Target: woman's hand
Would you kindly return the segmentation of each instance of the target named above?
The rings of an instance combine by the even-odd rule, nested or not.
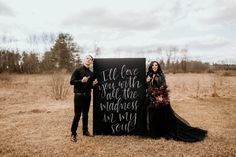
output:
[[[146,81],[148,84],[151,80],[151,77],[148,75],[146,79]]]

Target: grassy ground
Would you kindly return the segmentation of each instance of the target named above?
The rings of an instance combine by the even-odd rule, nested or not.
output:
[[[85,137],[81,136],[81,123],[78,129],[78,143],[70,143],[70,128],[73,115],[73,95],[71,86],[66,100],[56,100],[52,98],[51,89],[51,75],[13,75],[0,77],[0,95],[0,156],[100,156],[104,157],[141,156],[206,156],[236,156],[236,103],[236,76],[231,76],[225,77],[213,74],[168,74],[167,79],[171,93],[171,104],[175,111],[192,125],[208,130],[208,137],[203,141],[195,143],[187,143],[170,140],[160,139],[156,140],[148,138],[142,138],[135,136],[105,136]],[[89,117],[89,128],[92,133],[92,106]],[[69,75],[65,77],[69,78]]]

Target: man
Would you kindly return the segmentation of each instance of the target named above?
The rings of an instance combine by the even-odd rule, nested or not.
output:
[[[89,69],[93,62],[93,58],[91,55],[87,55],[84,60],[83,65],[82,67],[76,69],[73,73],[71,77],[70,84],[75,86],[74,87],[74,117],[71,128],[71,141],[73,142],[77,142],[77,133],[76,133],[81,115],[82,112],[82,114],[83,120],[82,118],[83,134],[85,136],[93,136],[89,133],[88,128],[88,114],[90,105],[91,95],[91,89],[96,83],[97,85],[97,80],[94,76],[92,71]]]

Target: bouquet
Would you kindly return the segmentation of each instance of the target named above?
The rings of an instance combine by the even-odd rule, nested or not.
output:
[[[151,104],[152,102],[153,106],[158,107],[161,105],[169,104],[170,102],[168,94],[169,90],[167,89],[167,85],[165,84],[158,88],[158,87],[152,89],[151,100]]]

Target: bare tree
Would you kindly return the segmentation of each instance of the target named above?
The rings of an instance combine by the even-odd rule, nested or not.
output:
[[[30,34],[26,39],[26,41],[29,45],[30,48],[29,49],[35,52],[35,51],[39,52],[39,48],[40,38],[38,35],[34,34]]]
[[[22,57],[21,69],[23,73],[31,74],[36,73],[40,72],[39,71],[39,61],[38,56],[37,54],[32,52],[28,54],[29,53],[23,52]]]
[[[95,57],[97,57],[101,56],[101,49],[98,45],[98,42],[96,40],[94,44],[94,49]]]
[[[184,48],[180,50],[180,53],[182,57],[181,64],[181,68],[185,74],[187,71],[187,57],[188,49],[186,48]]]
[[[52,45],[54,42],[56,38],[56,35],[54,33],[50,33],[45,32],[41,33],[40,38],[41,42],[45,45],[44,46],[45,51],[49,50]]]
[[[171,61],[173,66],[172,67],[173,73],[176,73],[176,68],[177,70],[176,65],[177,67],[176,63],[176,59],[178,51],[178,48],[176,46],[172,46],[170,49],[170,50],[172,53],[172,60]]]

